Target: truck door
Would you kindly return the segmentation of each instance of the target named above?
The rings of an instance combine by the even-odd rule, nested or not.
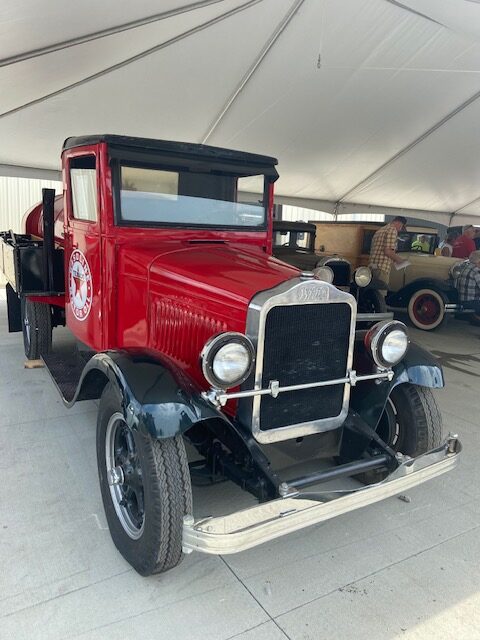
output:
[[[65,223],[66,324],[78,339],[96,351],[101,350],[103,345],[103,320],[101,310],[102,291],[101,248],[101,233],[99,211],[98,164],[96,155],[90,152],[67,158],[66,169],[66,185],[67,189],[65,201],[66,210]]]

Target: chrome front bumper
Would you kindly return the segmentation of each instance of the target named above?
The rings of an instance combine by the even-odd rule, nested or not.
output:
[[[239,552],[307,527],[330,519],[340,515],[404,492],[421,483],[436,477],[454,468],[462,448],[457,436],[449,436],[441,446],[414,459],[405,457],[399,467],[380,483],[349,491],[303,492],[270,501],[226,516],[205,518],[195,522],[192,516],[185,516],[183,528],[183,553],[190,553],[194,550],[212,554],[229,554]]]

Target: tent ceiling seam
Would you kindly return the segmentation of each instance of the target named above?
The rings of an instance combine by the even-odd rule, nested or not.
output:
[[[431,22],[441,26],[447,28],[444,24],[431,17],[408,6],[402,3],[397,0],[384,0],[393,5],[414,15],[425,19]]]
[[[452,216],[459,214],[462,210],[468,207],[478,201],[480,201],[480,196],[477,196],[477,197],[470,201],[464,205],[460,207],[453,212],[452,211]]]
[[[79,45],[113,35],[172,17],[214,4],[224,1],[222,0],[201,0],[196,2],[163,12],[101,30],[42,47],[14,55],[0,60],[0,67],[8,66],[13,64],[45,55],[61,50]]]
[[[297,0],[292,4],[290,9],[278,25],[257,57],[251,66],[229,98],[217,116],[213,121],[201,141],[202,145],[206,143],[218,126],[235,101],[259,67],[280,36],[287,27],[305,0]]]
[[[104,76],[163,49],[201,31],[214,25],[263,1],[264,0],[250,0],[227,12],[198,25],[160,44],[150,48],[142,52],[93,74],[87,77],[65,86],[55,91],[30,101],[0,114],[0,119],[14,114],[18,112],[43,102]]]
[[[478,91],[450,112],[426,131],[390,158],[341,196],[338,200],[342,202],[386,168],[398,160],[427,138],[432,134],[439,129],[459,113],[468,107],[480,97],[480,91]]]

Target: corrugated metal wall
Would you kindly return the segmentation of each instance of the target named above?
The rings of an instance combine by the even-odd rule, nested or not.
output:
[[[57,181],[52,181],[33,179],[6,177],[0,177],[0,230],[7,230],[11,229],[16,232],[22,232],[21,223],[24,213],[32,206],[41,200],[42,196],[42,188],[54,188],[58,194],[62,192],[62,183]]]
[[[51,188],[55,189],[57,194],[62,192],[62,183],[58,181],[54,181],[8,177],[0,177],[0,230],[12,230],[18,233],[22,231],[21,224],[24,213],[32,206],[41,200],[42,196],[42,188]],[[0,274],[0,286],[5,283],[4,277]]]

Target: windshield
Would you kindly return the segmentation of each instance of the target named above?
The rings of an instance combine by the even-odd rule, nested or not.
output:
[[[429,254],[433,254],[436,247],[438,236],[435,234],[407,232],[401,232],[398,234],[397,247],[397,251],[400,252],[412,252],[410,251]]]
[[[149,226],[182,225],[186,226],[260,228],[265,227],[266,213],[264,201],[264,175],[241,177],[232,175],[198,172],[187,170],[173,171],[147,167],[131,166],[124,164],[120,166],[120,222]]]
[[[274,247],[289,247],[293,249],[310,249],[313,241],[313,234],[309,232],[297,231],[288,231],[284,230],[280,231],[274,231]]]

